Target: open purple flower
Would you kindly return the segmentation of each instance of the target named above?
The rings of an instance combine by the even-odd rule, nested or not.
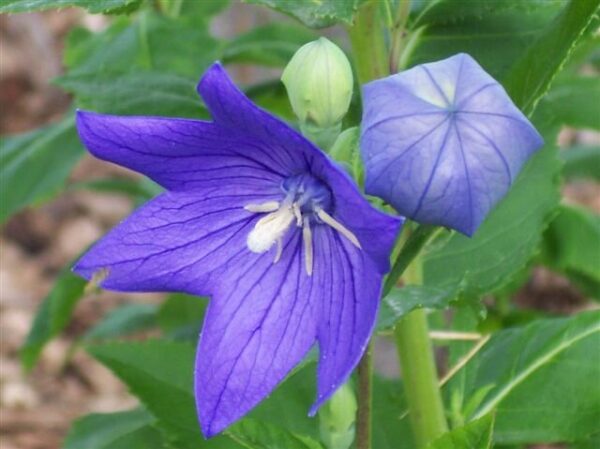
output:
[[[388,271],[390,254],[402,220],[381,213],[369,205],[346,175],[322,152],[284,123],[254,105],[236,88],[220,65],[215,63],[205,74],[197,88],[213,116],[214,122],[155,117],[119,117],[79,111],[76,122],[82,141],[95,156],[141,172],[168,190],[136,211],[92,248],[74,267],[74,271],[88,279],[101,270],[106,276],[101,283],[104,288],[125,291],[179,291],[212,296],[203,327],[196,360],[195,389],[199,417],[204,435],[213,436],[257,405],[319,341],[318,394],[312,413],[346,380],[363,353],[375,321],[383,275]]]
[[[543,143],[541,136],[513,103],[501,85],[489,75],[468,54],[460,54],[441,61],[422,65],[364,86],[364,110],[362,127],[361,148],[366,174],[366,191],[387,201],[401,214],[423,223],[447,226],[468,235],[473,234],[493,207],[507,192],[525,162]]]

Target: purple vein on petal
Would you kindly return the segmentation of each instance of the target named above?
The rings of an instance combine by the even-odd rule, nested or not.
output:
[[[451,127],[449,122],[448,128],[445,134],[431,171],[425,186],[421,194],[417,204],[412,214],[413,216],[417,216],[423,204],[423,201],[428,192],[439,164],[440,159],[447,142]]]

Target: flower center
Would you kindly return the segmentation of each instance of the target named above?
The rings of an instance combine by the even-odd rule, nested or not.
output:
[[[331,226],[359,248],[361,248],[360,243],[354,234],[331,216],[333,209],[333,199],[331,191],[324,183],[309,174],[301,174],[286,179],[282,184],[282,189],[285,194],[283,201],[271,201],[259,204],[249,204],[244,207],[247,211],[255,213],[267,213],[255,225],[252,231],[248,234],[247,245],[251,252],[264,253],[277,243],[277,250],[275,256],[274,263],[278,262],[282,254],[282,240],[286,232],[294,223],[302,229],[305,258],[305,268],[308,275],[312,275],[313,259],[312,226],[324,224]]]

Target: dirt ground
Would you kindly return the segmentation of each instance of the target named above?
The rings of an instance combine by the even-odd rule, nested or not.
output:
[[[128,213],[132,205],[122,197],[79,192],[65,194],[58,199],[35,210],[27,210],[16,215],[0,231],[0,445],[3,449],[56,449],[60,447],[72,420],[85,413],[114,411],[132,406],[136,402],[114,376],[79,350],[72,351],[83,332],[108,310],[125,301],[157,301],[158,295],[122,295],[106,293],[87,298],[77,307],[74,319],[66,332],[45,349],[36,368],[27,375],[23,374],[19,361],[19,351],[37,308],[49,290],[57,273],[82,250]],[[0,134],[4,135],[29,130],[60,118],[71,102],[69,96],[49,84],[49,80],[62,72],[61,55],[64,38],[73,25],[83,25],[95,29],[103,25],[103,18],[87,15],[78,10],[67,9],[60,12],[0,16]],[[520,305],[565,313],[582,306],[584,300],[567,280],[537,268],[531,280],[516,297]],[[565,194],[569,200],[581,203],[600,211],[600,191],[598,185],[583,183],[566,188]],[[79,165],[72,176],[74,181],[117,171],[86,157]],[[562,144],[574,141],[598,141],[598,135],[590,133],[576,134],[567,130],[561,136]]]

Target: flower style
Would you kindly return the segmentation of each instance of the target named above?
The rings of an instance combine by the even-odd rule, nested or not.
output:
[[[470,236],[474,233],[497,202],[506,194],[526,160],[544,144],[541,136],[512,102],[502,86],[489,75],[468,54],[459,54],[441,61],[422,65],[364,86],[364,108],[361,139],[361,149],[366,172],[366,192],[384,198],[401,214],[423,223],[447,226]]]
[[[198,90],[212,114],[213,122],[157,117],[121,117],[78,111],[77,126],[83,143],[95,156],[145,174],[163,186],[167,191],[143,206],[95,245],[76,265],[74,271],[88,279],[98,272],[106,273],[101,287],[122,291],[178,291],[211,296],[197,352],[195,386],[198,413],[204,435],[210,437],[237,420],[268,395],[318,340],[320,352],[317,399],[311,410],[312,414],[347,378],[362,355],[374,325],[383,276],[389,269],[389,256],[403,220],[388,216],[371,207],[348,177],[321,151],[284,123],[254,105],[234,85],[218,62],[209,69],[199,83]]]

